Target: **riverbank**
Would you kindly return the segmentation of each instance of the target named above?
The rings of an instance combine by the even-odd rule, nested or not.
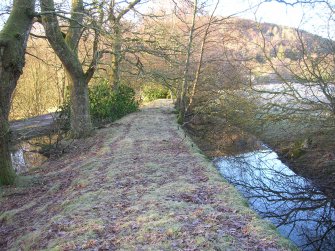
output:
[[[280,160],[288,166],[297,174],[310,180],[331,199],[335,199],[335,151],[334,132],[330,130],[329,131],[321,130],[309,131],[301,129],[307,125],[292,124],[286,123],[284,129],[282,124],[269,126],[266,132],[262,134],[262,138],[260,139],[232,125],[222,117],[218,116],[213,116],[210,114],[204,113],[196,115],[187,125],[187,131],[199,147],[207,156],[212,157],[231,156],[258,150],[265,144],[275,151],[279,156]]]
[[[135,113],[131,114],[103,129],[98,130],[93,137],[75,142],[70,151],[59,159],[51,161],[21,177],[18,187],[2,187],[0,201],[0,250],[7,250],[194,250],[287,250],[294,249],[287,240],[278,235],[273,226],[262,220],[247,206],[245,201],[232,186],[225,182],[210,162],[205,158],[177,125],[174,112],[170,101],[157,101]]]
[[[284,140],[280,142],[268,142],[278,154],[281,160],[285,163],[296,173],[311,180],[311,181],[331,199],[335,200],[335,151],[334,132],[321,131],[312,135],[308,135],[301,139],[292,137],[288,140]]]
[[[292,136],[292,130],[281,131],[281,137],[275,138],[276,132],[272,127],[270,138],[275,139],[268,145],[278,147],[273,150],[253,136],[231,125],[220,116],[212,116],[208,113],[204,113],[193,118],[187,125],[188,132],[207,156],[214,157],[214,163],[226,179],[241,191],[248,200],[251,206],[263,217],[272,221],[283,235],[287,236],[298,246],[304,250],[333,250],[334,244],[334,186],[329,186],[334,183],[331,161],[331,146],[320,142],[327,142],[327,138],[322,138],[317,134],[310,136],[306,145],[301,144],[306,135],[300,132],[300,140]],[[329,163],[329,169],[323,168],[322,163]],[[322,164],[312,169],[310,168],[316,163]],[[280,157],[273,151],[277,151],[282,154]],[[292,153],[299,154],[292,157]],[[327,177],[326,171],[330,172]],[[319,158],[324,156],[328,158]]]

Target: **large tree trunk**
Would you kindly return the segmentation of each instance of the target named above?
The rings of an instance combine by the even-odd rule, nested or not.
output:
[[[11,96],[17,84],[17,82],[21,74],[20,69],[22,70],[22,67],[8,67],[10,64],[10,60],[8,60],[8,56],[12,54],[9,48],[12,46],[7,46],[8,49],[1,55],[0,80],[0,185],[9,185],[13,184],[16,176],[12,163],[10,153],[10,134],[8,118],[10,110]],[[24,55],[23,53],[22,63],[24,63]]]
[[[14,0],[12,10],[6,24],[0,33],[0,184],[4,185],[13,184],[15,177],[15,173],[12,166],[9,149],[9,143],[10,137],[8,121],[8,114],[9,116],[11,98],[23,69],[25,61],[25,52],[34,14],[35,0]]]
[[[13,184],[16,175],[14,170],[12,167],[11,156],[10,158],[9,142],[10,138],[8,122],[3,113],[1,113],[1,108],[0,110],[0,184],[3,185],[8,185]]]
[[[88,137],[91,133],[92,124],[90,115],[89,106],[88,84],[85,78],[81,76],[74,76],[68,73],[69,79],[69,83],[71,98],[71,130],[74,138]]]
[[[67,73],[70,84],[71,108],[71,129],[73,137],[77,138],[90,136],[92,129],[92,124],[89,110],[88,83],[89,79],[93,74],[84,72],[77,53],[79,40],[82,34],[83,25],[82,25],[84,9],[82,0],[72,0],[72,11],[71,15],[70,26],[67,32],[65,39],[64,38],[59,25],[55,11],[54,0],[40,0],[42,12],[47,13],[42,16],[42,22],[45,29],[46,35],[53,49],[61,61]]]

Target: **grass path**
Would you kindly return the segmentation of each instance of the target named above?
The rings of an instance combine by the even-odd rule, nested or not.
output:
[[[291,250],[289,242],[279,236],[271,225],[259,219],[253,211],[246,207],[246,203],[232,187],[222,179],[214,167],[199,151],[178,127],[170,101],[156,101],[140,111],[127,116],[106,128],[98,130],[94,137],[76,142],[69,153],[56,160],[47,163],[23,177],[27,181],[17,188],[9,187],[1,190],[0,205],[0,250],[267,250]]]

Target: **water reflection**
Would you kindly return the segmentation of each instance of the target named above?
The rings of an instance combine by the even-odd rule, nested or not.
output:
[[[44,155],[41,152],[41,146],[44,141],[40,138],[37,139],[28,141],[21,142],[21,143],[17,145],[12,147],[11,158],[14,170],[18,174],[28,172],[29,168],[39,166],[45,162],[48,158]]]
[[[27,171],[27,165],[24,157],[24,153],[22,149],[20,148],[17,150],[12,152],[11,154],[11,158],[14,169],[16,173],[22,173],[26,171]]]
[[[329,199],[308,180],[297,175],[293,172],[279,160],[276,153],[267,149],[231,157],[217,158],[213,161],[223,176],[238,188],[248,199],[251,206],[263,217],[270,219],[278,228],[279,232],[288,237],[303,250],[334,250],[335,244],[335,202]]]

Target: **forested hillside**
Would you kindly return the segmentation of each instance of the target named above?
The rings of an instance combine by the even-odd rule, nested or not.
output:
[[[253,84],[271,83],[281,81],[279,76],[275,74],[269,65],[269,60],[273,60],[284,75],[285,79],[292,78],[289,70],[279,63],[291,64],[301,61],[306,54],[328,53],[334,44],[331,40],[303,31],[288,27],[265,23],[258,24],[254,21],[237,18],[216,17],[217,20],[211,22],[210,32],[203,57],[203,78],[213,77],[212,82],[220,88],[228,86],[235,88],[242,84],[249,84],[251,78]],[[182,72],[183,48],[185,48],[185,36],[180,28],[186,24],[176,24],[170,19],[160,22],[145,19],[123,32],[124,44],[122,50],[124,57],[122,61],[121,74],[124,82],[136,89],[138,94],[144,84],[152,82],[166,87],[176,94],[177,88],[176,82],[181,79]],[[67,86],[66,75],[61,64],[45,39],[32,35],[28,43],[26,65],[14,95],[11,112],[11,119],[20,119],[40,115],[57,110],[64,103],[67,93]],[[111,59],[110,54],[106,54],[99,61],[99,66],[90,86],[112,78]],[[191,61],[193,74],[195,74],[196,68],[204,27],[208,22],[208,17],[202,16],[198,19],[199,33],[195,38]],[[86,59],[90,54],[89,33],[80,47],[81,58]],[[41,33],[41,27],[36,23],[31,34]],[[109,50],[104,41],[101,50]],[[108,41],[108,37],[103,38]]]

